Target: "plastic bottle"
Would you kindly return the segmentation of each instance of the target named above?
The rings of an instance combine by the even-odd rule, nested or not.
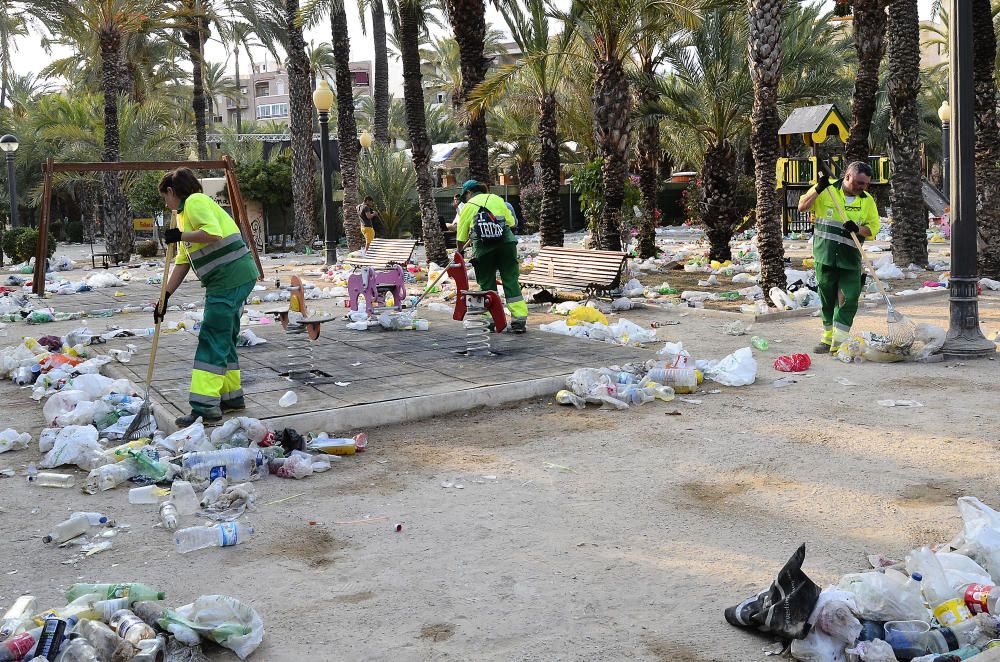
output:
[[[633,384],[617,384],[615,390],[615,397],[622,401],[632,405],[641,405],[652,401],[655,399],[652,395],[646,394],[640,386]]]
[[[697,389],[698,384],[697,371],[692,368],[670,368],[654,367],[648,371],[646,379],[666,386],[670,386],[676,394],[687,394],[694,393]]]
[[[137,647],[141,641],[155,638],[156,634],[154,630],[131,611],[127,609],[122,609],[112,615],[109,624],[121,638]]]
[[[137,462],[132,457],[124,461],[99,467],[89,473],[83,489],[86,493],[93,494],[111,489],[139,474],[140,468]]]
[[[942,565],[930,548],[925,546],[917,550],[913,550],[906,558],[906,568],[912,572],[917,572],[923,576],[921,587],[926,601],[931,606],[934,617],[944,626],[948,627],[971,618],[971,614],[964,601],[964,593],[961,598],[958,593],[952,588],[947,579]]]
[[[243,542],[253,534],[253,528],[238,522],[224,522],[217,525],[189,527],[175,532],[175,543],[178,553],[185,553],[209,547],[221,547],[237,545]]]
[[[194,514],[199,508],[199,501],[193,487],[190,482],[182,480],[174,480],[171,486],[170,493],[170,497],[177,509],[178,514],[183,515],[187,515]]]
[[[126,452],[138,463],[140,469],[140,473],[149,477],[158,482],[165,479],[172,474],[173,470],[171,464],[159,460],[140,450],[130,449]]]
[[[163,600],[166,596],[165,592],[158,591],[144,584],[138,583],[121,583],[117,584],[107,583],[76,583],[69,588],[66,594],[66,600],[75,600],[85,595],[92,594],[98,594],[100,598],[109,600],[127,597],[133,602],[143,600]]]
[[[139,645],[139,652],[131,660],[131,662],[163,662],[166,645],[166,638],[162,635],[158,635],[154,639],[141,641]]]
[[[14,636],[0,643],[0,662],[7,662],[20,660],[30,654],[35,647],[42,630],[40,626],[29,631]]]
[[[973,644],[981,630],[981,622],[976,619],[968,619],[950,627],[946,627],[919,632],[893,631],[886,629],[885,639],[892,647],[897,657],[908,659],[931,654],[947,653]]]
[[[70,474],[65,474],[50,472],[39,472],[28,476],[28,482],[32,484],[47,487],[70,488],[75,484],[75,477]]]
[[[136,440],[127,442],[104,451],[104,455],[115,462],[123,461],[129,457],[128,451],[132,449],[138,450],[149,444],[149,438],[143,438]]]
[[[4,614],[0,622],[0,641],[8,640],[25,622],[29,621],[31,614],[36,610],[36,597],[29,595],[21,595]]]
[[[129,597],[125,597],[106,600],[101,600],[90,602],[87,614],[88,616],[107,622],[113,614],[122,609],[127,609],[132,601]]]
[[[350,439],[344,438],[329,438],[324,431],[317,437],[306,444],[307,449],[330,455],[349,455],[364,451],[367,446],[368,440],[366,433],[361,433]]]
[[[662,385],[655,382],[648,382],[644,388],[647,393],[653,397],[664,402],[669,402],[675,399],[675,390],[669,386]]]
[[[99,526],[104,525],[109,526],[113,526],[113,521],[99,512],[90,512],[79,511],[70,513],[70,518],[81,517],[86,518],[91,526]]]
[[[86,638],[75,634],[70,637],[69,642],[62,648],[56,662],[101,662],[102,659],[97,650]]]
[[[758,350],[763,351],[767,350],[769,346],[769,342],[765,338],[758,336],[751,336],[751,343],[752,347]]]
[[[966,606],[973,615],[981,613],[997,614],[997,602],[1000,597],[1000,591],[995,590],[996,587],[990,585],[975,583],[963,585],[960,592],[963,594]]]
[[[224,477],[232,481],[242,481],[249,480],[257,474],[257,470],[264,462],[263,454],[257,449],[253,448],[231,448],[225,450],[189,453],[184,459],[183,464],[185,470],[198,477],[213,480],[219,477]]]
[[[167,530],[174,531],[178,525],[178,512],[176,507],[172,501],[168,500],[160,504],[159,511],[160,518],[163,525]]]
[[[563,389],[557,392],[555,399],[559,404],[568,405],[572,405],[579,409],[586,409],[586,402],[583,398],[568,390]]]
[[[228,482],[226,478],[222,477],[218,477],[213,480],[207,489],[203,492],[201,501],[200,502],[201,506],[207,506],[213,504],[222,494],[226,489]]]
[[[54,542],[59,544],[83,534],[89,531],[90,523],[86,517],[72,517],[54,526],[50,532],[41,539],[45,543],[49,543]]]
[[[161,601],[144,601],[135,602],[132,606],[132,611],[141,619],[156,630],[159,628],[158,622],[167,608]]]
[[[74,632],[85,638],[97,649],[101,660],[124,659],[129,659],[134,651],[132,645],[124,641],[105,623],[97,620],[83,619],[77,625]]]
[[[171,493],[168,489],[159,487],[155,485],[147,485],[142,487],[130,488],[128,496],[128,501],[132,504],[154,504],[158,503],[164,498],[168,497]]]
[[[43,625],[50,618],[68,619],[72,617],[77,618],[90,612],[92,603],[96,596],[92,594],[86,594],[78,597],[62,607],[48,609],[33,616],[32,619],[36,625]]]

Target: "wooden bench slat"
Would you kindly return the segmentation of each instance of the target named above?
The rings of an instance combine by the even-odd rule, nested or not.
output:
[[[418,242],[413,240],[397,239],[375,239],[365,255],[345,259],[343,263],[354,266],[387,267],[393,264],[404,264],[410,260]]]
[[[623,252],[593,250],[562,247],[543,247],[534,261],[531,270],[521,276],[522,283],[548,287],[556,287],[591,290],[611,290],[619,284],[625,265],[626,256]]]

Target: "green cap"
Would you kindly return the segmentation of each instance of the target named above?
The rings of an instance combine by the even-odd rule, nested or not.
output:
[[[468,193],[471,189],[479,187],[479,183],[477,180],[471,179],[464,182],[462,186],[462,194]]]

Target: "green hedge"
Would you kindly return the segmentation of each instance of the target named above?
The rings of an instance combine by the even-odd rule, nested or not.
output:
[[[3,252],[9,256],[15,263],[25,262],[34,257],[39,237],[37,230],[30,228],[18,228],[5,231],[2,244]],[[55,252],[57,243],[53,235],[48,234],[47,257],[51,257]]]

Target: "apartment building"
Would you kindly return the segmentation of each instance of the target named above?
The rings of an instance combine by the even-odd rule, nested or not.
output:
[[[281,63],[264,62],[255,64],[251,75],[240,77],[240,90],[242,95],[239,100],[216,97],[214,108],[214,124],[229,127],[236,127],[237,102],[244,122],[251,122],[255,120],[263,122],[272,121],[286,125],[289,120],[288,91],[288,78],[287,71]],[[353,96],[373,95],[373,66],[370,60],[349,63],[353,81]]]
[[[424,78],[423,82],[425,101],[430,104],[451,104],[449,93],[439,89],[427,80],[435,75],[441,67],[440,61],[436,60],[433,53],[421,59],[421,72]],[[503,66],[515,64],[523,60],[523,52],[515,41],[507,41],[500,44],[502,52],[494,58],[491,62],[488,74]]]

